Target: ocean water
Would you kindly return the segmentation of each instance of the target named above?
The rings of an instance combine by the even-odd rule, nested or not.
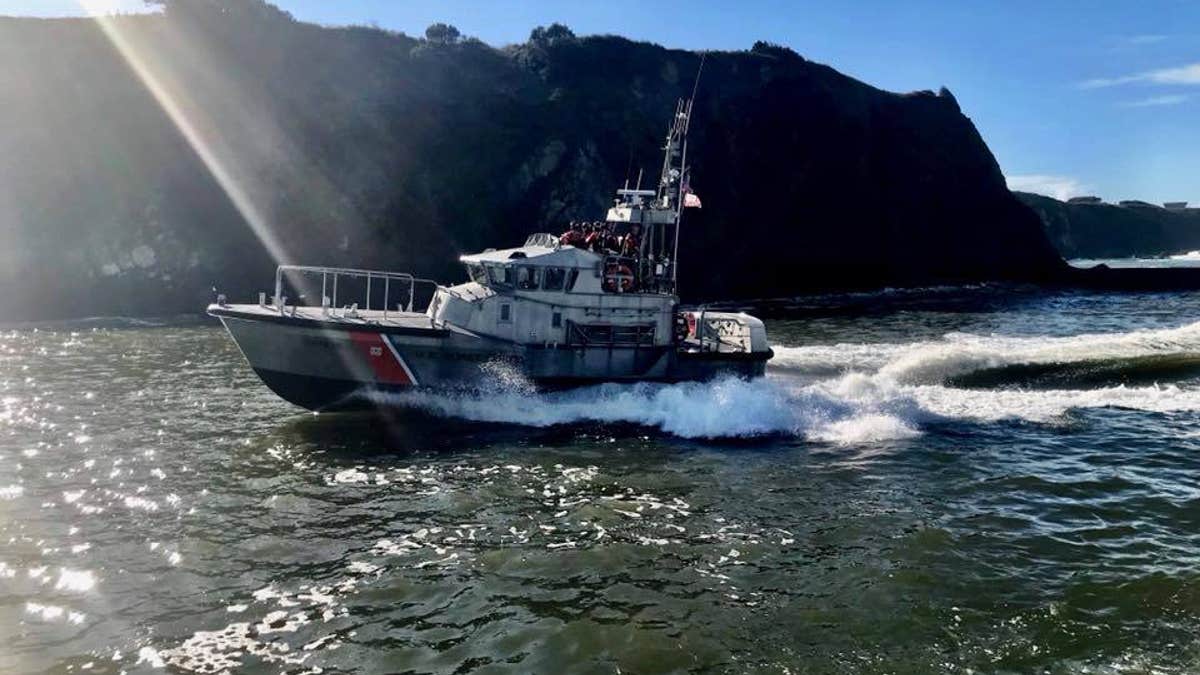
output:
[[[89,321],[0,330],[0,672],[528,673],[1191,672],[1200,666],[1200,298],[1190,294],[1054,294],[985,287],[882,294],[839,313],[836,298],[767,324],[777,353],[765,380],[667,386],[607,386],[539,395],[516,383],[476,397],[406,394],[405,410],[384,416],[306,414],[274,398],[255,378],[219,327],[193,321]]]

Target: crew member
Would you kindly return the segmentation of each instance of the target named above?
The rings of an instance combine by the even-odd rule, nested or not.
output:
[[[582,230],[582,226],[576,221],[571,221],[569,229],[560,236],[559,239],[561,245],[570,245],[580,247],[584,244],[584,234]]]
[[[590,227],[585,240],[586,248],[594,252],[602,252],[603,242],[603,235],[597,223],[593,223]]]
[[[637,256],[640,250],[640,225],[635,223],[631,225],[631,230],[622,238],[620,251],[622,256],[627,257],[633,257]]]
[[[606,222],[604,225],[605,231],[604,243],[606,248],[610,254],[618,254],[621,249],[621,242],[612,225]]]

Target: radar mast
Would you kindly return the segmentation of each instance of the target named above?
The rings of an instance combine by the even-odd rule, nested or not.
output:
[[[618,190],[614,206],[608,210],[607,218],[608,222],[627,223],[641,226],[639,278],[649,281],[650,288],[656,292],[676,293],[680,210],[684,199],[683,188],[686,175],[687,135],[692,109],[692,98],[678,100],[665,140],[663,163],[657,189],[640,189],[640,183],[635,189],[623,188]]]

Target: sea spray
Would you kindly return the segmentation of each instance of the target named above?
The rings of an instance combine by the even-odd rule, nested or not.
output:
[[[919,435],[928,425],[959,420],[990,422],[1009,418],[1049,424],[1074,408],[1121,407],[1159,412],[1200,410],[1200,393],[1169,386],[1065,387],[1033,391],[1016,386],[977,389],[954,386],[954,378],[974,372],[1023,364],[1069,364],[1111,359],[1116,369],[1137,367],[1136,357],[1200,353],[1200,323],[1177,328],[1055,337],[1018,337],[949,333],[937,340],[903,344],[848,343],[799,347],[778,346],[767,377],[751,381],[729,378],[706,383],[613,383],[555,392],[539,392],[518,374],[500,366],[492,386],[481,392],[453,393],[424,390],[375,395],[379,402],[419,409],[435,415],[483,422],[545,427],[583,424],[634,424],[688,439],[746,438],[788,436],[835,444],[879,443]]]
[[[1083,363],[1099,360],[1126,360],[1144,357],[1178,355],[1200,355],[1200,322],[1180,327],[1112,333],[1098,333],[1051,337],[1026,337],[983,335],[959,332],[946,333],[941,339],[907,343],[842,343],[796,347],[774,346],[776,354],[768,366],[773,373],[825,377],[852,372],[878,374],[906,384],[942,384],[954,377],[983,370],[1015,365]]]
[[[851,394],[848,390],[838,391],[821,386],[795,386],[786,379],[773,377],[750,381],[732,378],[705,383],[656,384],[607,384],[559,392],[532,394],[522,390],[510,391],[497,390],[478,393],[446,393],[420,390],[385,395],[384,402],[416,408],[438,415],[487,422],[508,423],[539,427],[595,422],[603,424],[635,424],[657,429],[684,438],[749,438],[776,435],[798,436],[835,442],[844,436],[883,438],[885,428],[893,429],[895,437],[907,437],[917,432],[909,420],[894,414],[907,415],[920,412],[913,402],[889,396]],[[858,417],[870,418],[874,431],[864,434],[853,422]],[[885,416],[891,421],[884,425],[878,421]]]
[[[1029,337],[983,336],[964,333],[949,333],[940,341],[914,344],[902,351],[881,369],[880,373],[902,382],[934,384],[943,382],[952,377],[980,370],[1020,364],[1064,364],[1171,354],[1200,354],[1200,322],[1177,328],[1133,331],[1122,333],[1099,333],[1060,337]]]
[[[1194,376],[1200,351],[1200,322],[1174,328],[1050,337],[1022,337],[950,333],[937,340],[903,344],[874,344],[852,343],[799,347],[777,347],[781,368],[773,362],[769,371],[776,378],[802,380],[857,411],[846,420],[837,420],[808,436],[820,438],[835,430],[842,430],[845,443],[856,436],[847,427],[866,427],[873,410],[887,410],[889,419],[903,420],[908,428],[942,421],[961,420],[988,422],[1010,419],[1053,424],[1071,409],[1114,407],[1164,413],[1200,411],[1200,391],[1168,384],[1174,367],[1181,378]],[[1099,368],[1105,380],[1140,379],[1150,370],[1164,381],[1143,386],[1114,385],[1092,386]],[[1030,391],[1020,378],[1029,371],[1052,372],[1056,387]],[[962,376],[997,369],[989,389],[953,386]],[[1046,366],[1039,369],[1014,369],[1021,366]],[[858,436],[865,441],[873,435],[865,432]]]

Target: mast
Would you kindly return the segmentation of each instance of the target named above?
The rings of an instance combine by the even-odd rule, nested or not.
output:
[[[705,57],[702,53],[695,84],[689,98],[678,100],[668,128],[663,148],[664,155],[659,180],[655,189],[641,190],[641,174],[636,188],[631,190],[627,187],[617,191],[617,199],[607,216],[607,221],[636,224],[642,227],[641,265],[646,273],[639,275],[642,280],[653,282],[652,287],[658,291],[677,295],[679,228],[684,198],[683,185],[687,172],[687,137],[694,100]]]
[[[687,144],[687,136],[694,99],[680,99],[677,103],[675,113],[664,144],[664,157],[656,201],[658,207],[668,212],[670,217],[663,219],[660,235],[662,242],[662,252],[671,251],[670,270],[664,270],[664,276],[668,278],[672,292],[677,293],[678,252],[681,210],[684,197],[683,185],[686,172]]]
[[[683,145],[682,156],[683,176],[680,181],[678,191],[675,215],[675,232],[672,258],[673,262],[672,269],[672,282],[675,293],[678,295],[678,283],[677,279],[678,273],[679,231],[680,230],[682,211],[682,204],[684,197],[682,185],[686,180],[687,165],[686,167],[687,145],[686,138]]]

